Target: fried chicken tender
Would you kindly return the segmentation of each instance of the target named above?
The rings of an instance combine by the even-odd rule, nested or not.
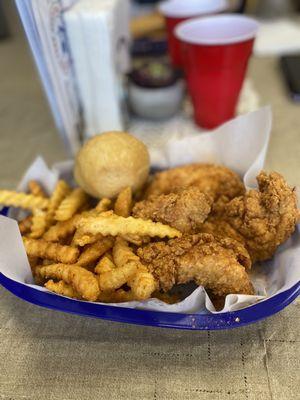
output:
[[[275,172],[268,174],[261,172],[257,178],[259,190],[251,190],[243,196],[234,199],[226,205],[224,220],[245,240],[245,245],[253,261],[262,261],[271,258],[278,246],[287,240],[295,230],[295,225],[299,221],[300,213],[297,207],[297,200],[295,191],[290,188],[282,176]]]
[[[191,186],[196,186],[202,192],[212,197],[216,204],[217,209],[220,210],[219,200],[222,204],[238,196],[243,195],[245,191],[244,185],[238,175],[226,167],[212,164],[195,163],[167,170],[156,174],[153,180],[148,187],[146,191],[146,199],[153,195],[167,194],[178,191]]]
[[[239,254],[238,248],[232,239],[219,239],[209,234],[198,234],[196,235],[189,235],[163,242],[152,243],[142,248],[138,249],[138,254],[143,262],[153,274],[160,284],[161,289],[168,291],[176,284],[185,283],[192,281],[209,289],[216,295],[224,295],[232,293],[243,294],[253,294],[253,287],[244,266],[249,264],[249,255],[245,260],[246,252]]]
[[[190,233],[195,232],[207,217],[211,210],[212,199],[208,196],[200,191],[197,187],[190,187],[178,193],[172,193],[165,195],[152,196],[147,200],[136,203],[133,209],[133,216],[144,219],[150,219],[156,222],[161,222],[175,228],[184,233]]]

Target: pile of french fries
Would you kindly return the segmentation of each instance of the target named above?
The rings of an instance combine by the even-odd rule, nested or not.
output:
[[[72,189],[65,181],[59,180],[51,196],[47,196],[41,185],[36,181],[29,181],[29,193],[0,190],[0,204],[5,206],[23,208],[30,214],[18,223],[35,282],[58,294],[77,299],[92,301],[113,303],[147,299],[151,297],[157,297],[166,302],[175,302],[174,297],[160,294],[158,290],[158,285],[154,277],[142,263],[136,253],[137,247],[149,241],[151,237],[172,238],[182,236],[179,231],[169,226],[149,220],[147,221],[130,216],[133,203],[131,188],[126,188],[120,192],[115,202],[107,198],[102,199],[95,205],[92,198],[87,195],[81,188]]]

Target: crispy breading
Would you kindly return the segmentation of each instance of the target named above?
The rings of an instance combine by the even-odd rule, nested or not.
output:
[[[131,217],[125,218],[108,212],[99,215],[98,217],[83,217],[78,221],[77,226],[79,228],[84,232],[95,234],[110,235],[114,236],[121,235],[135,235],[156,237],[180,237],[181,233],[177,230],[166,225],[148,220],[149,221]]]
[[[225,199],[229,200],[237,196],[244,194],[245,190],[244,186],[238,175],[229,169],[223,166],[211,164],[207,164],[195,163],[167,170],[156,174],[146,190],[146,198],[152,195],[168,194],[191,186],[195,186],[204,193],[210,195],[216,202],[221,196],[223,202]]]
[[[251,190],[243,196],[234,199],[226,205],[224,212],[224,219],[237,233],[243,237],[246,247],[249,252],[253,262],[265,260],[271,258],[278,246],[287,240],[294,231],[297,223],[299,221],[300,213],[297,207],[297,197],[294,189],[289,186],[281,175],[275,172],[268,174],[261,172],[257,178],[259,190]]]
[[[50,259],[59,262],[67,264],[72,264],[76,262],[78,258],[79,254],[79,250],[73,247],[61,245],[57,243],[48,242],[43,239],[35,239],[23,237],[23,240],[27,255],[30,256]]]
[[[68,284],[62,280],[55,282],[52,279],[47,281],[44,285],[47,289],[57,294],[69,297],[71,298],[80,299],[82,298],[74,289],[70,284]]]
[[[132,203],[132,191],[130,187],[127,187],[120,192],[115,202],[114,209],[114,213],[117,215],[124,217],[129,217],[131,213]]]
[[[208,233],[218,237],[228,237],[236,240],[240,242],[244,245],[245,245],[245,241],[242,235],[239,234],[229,223],[222,219],[218,217],[214,216],[209,216],[207,220],[199,227],[199,233]]]
[[[49,199],[43,197],[37,196],[31,194],[27,194],[20,192],[13,191],[7,190],[0,190],[0,204],[5,206],[9,206],[22,208],[27,210],[44,209],[48,207],[49,203]]]
[[[96,301],[100,293],[97,279],[95,275],[91,272],[77,265],[63,264],[51,264],[53,265],[43,266],[38,269],[38,275],[46,279],[50,278],[58,280],[62,280],[66,283],[72,285],[73,288],[83,299],[91,301]]]
[[[169,225],[184,233],[191,233],[197,231],[198,229],[207,217],[211,210],[212,199],[208,196],[200,191],[197,187],[190,187],[180,192],[164,195],[152,196],[147,200],[136,203],[133,209],[133,216],[144,219],[150,219],[156,222],[161,222]]]
[[[206,234],[193,235],[185,236],[164,242],[151,243],[142,248],[138,249],[138,254],[143,262],[153,274],[160,284],[160,286],[164,291],[168,291],[177,283],[185,283],[192,281],[209,289],[216,295],[225,295],[230,293],[253,294],[253,288],[249,277],[242,262],[244,262],[245,253],[243,251],[242,259],[237,251],[238,247],[235,246],[229,238],[225,240],[216,238],[212,235]],[[249,255],[247,261],[249,263]]]
[[[80,188],[76,188],[63,200],[57,209],[55,213],[55,219],[59,221],[64,221],[69,219],[86,203],[88,199],[88,195]]]

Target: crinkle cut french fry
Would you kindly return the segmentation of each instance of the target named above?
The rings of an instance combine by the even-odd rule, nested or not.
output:
[[[35,180],[31,180],[28,182],[28,186],[30,193],[36,196],[44,197],[46,198],[47,196],[41,185],[36,181]]]
[[[95,208],[95,212],[96,211],[99,213],[109,210],[109,209],[111,205],[111,200],[107,198],[102,198],[98,203]]]
[[[149,236],[145,236],[131,235],[122,235],[122,238],[128,242],[133,244],[137,246],[141,246],[144,244],[149,243],[151,239],[150,238]]]
[[[18,223],[19,228],[21,235],[24,235],[30,232],[32,224],[32,215],[29,215],[20,221]]]
[[[127,283],[130,278],[135,274],[137,270],[137,266],[135,262],[131,262],[127,264],[120,267],[104,273],[99,276],[99,286],[101,290],[105,291],[109,291],[114,290],[119,288],[126,283]]]
[[[126,242],[122,238],[117,238],[115,245],[113,249],[113,255],[115,263],[119,267],[123,267],[133,262],[136,266],[136,273],[130,277],[127,283],[130,286],[134,296],[138,299],[143,300],[149,298],[153,292],[157,289],[157,283],[154,277],[140,261],[139,257],[133,253],[133,252]]]
[[[90,245],[87,246],[82,253],[79,258],[77,262],[79,265],[83,266],[87,266],[98,260],[100,257],[112,247],[114,243],[114,239],[111,237],[104,237],[99,241]]]
[[[31,210],[40,209],[46,209],[49,204],[49,199],[38,196],[35,196],[31,194],[27,194],[20,192],[5,190],[0,190],[0,204],[6,206],[19,207],[25,209]]]
[[[57,243],[48,242],[43,239],[33,239],[24,237],[23,240],[25,246],[26,252],[28,256],[32,256],[49,259],[59,262],[67,264],[72,264],[76,262],[78,258],[79,254],[79,250],[73,247],[61,245]]]
[[[95,234],[87,233],[83,232],[80,228],[77,228],[77,229],[72,240],[72,246],[78,246],[82,247],[86,245],[94,243],[102,239],[103,237],[103,235],[99,234]]]
[[[51,223],[54,218],[54,215],[57,209],[61,203],[65,198],[71,191],[71,189],[69,185],[63,180],[59,180],[56,185],[54,190],[49,200],[48,215],[48,216],[50,223]]]
[[[125,240],[119,237],[117,237],[113,248],[113,259],[117,267],[121,267],[128,263],[129,262],[133,261],[134,262],[139,262],[139,258],[130,248]]]
[[[74,246],[78,246],[82,247],[86,245],[94,243],[102,239],[103,235],[99,234],[96,234],[96,235],[84,232],[81,229],[77,228],[75,232],[74,236],[72,240],[72,245]],[[95,217],[99,215],[101,213],[105,211],[106,206],[111,204],[111,200],[104,198],[99,203],[96,208],[86,211],[85,211],[80,214],[75,215],[74,217],[76,217],[75,222],[75,227],[77,224],[78,219],[82,218],[83,217]],[[103,207],[101,206],[97,211],[97,208],[102,201],[103,203]]]
[[[44,233],[47,228],[47,214],[45,211],[37,209],[33,213],[31,229],[30,237],[33,238],[37,239],[43,236]]]
[[[120,192],[117,198],[114,206],[114,210],[115,214],[124,217],[129,217],[131,213],[132,205],[132,192],[130,187],[127,187]]]
[[[154,291],[158,289],[158,285],[153,275],[149,272],[147,270],[144,266],[138,268],[136,273],[128,282],[129,287],[130,285],[133,295],[139,300],[145,300],[151,297],[151,295]]]
[[[112,260],[106,255],[104,255],[100,260],[96,266],[94,271],[95,271],[96,274],[101,274],[105,272],[109,272],[116,268],[116,266]]]
[[[68,284],[62,280],[55,282],[52,279],[47,281],[44,285],[47,289],[57,294],[58,294],[72,298],[79,299],[81,299],[81,296],[74,289],[70,284]]]
[[[100,233],[105,236],[109,235],[114,236],[121,235],[135,235],[156,237],[170,237],[170,238],[183,236],[179,231],[166,225],[160,223],[156,223],[150,220],[144,220],[137,218],[130,217],[126,218],[108,213],[101,214],[97,217],[81,217],[77,223],[77,227],[79,228],[84,232],[96,234]]]
[[[64,221],[57,222],[56,224],[50,227],[43,237],[46,240],[52,242],[57,242],[67,237],[75,232],[76,228],[75,224],[77,220],[79,217],[79,215],[74,215],[73,217],[68,220]]]
[[[86,203],[88,199],[88,195],[80,188],[76,188],[63,200],[57,209],[55,213],[55,219],[59,221],[64,221],[69,219]]]
[[[73,289],[84,299],[90,301],[96,301],[100,293],[99,287],[97,279],[95,275],[89,271],[77,265],[61,264],[53,264],[46,266],[40,267],[38,270],[38,275],[45,279],[51,278],[57,280],[62,280],[66,283],[72,285]]]

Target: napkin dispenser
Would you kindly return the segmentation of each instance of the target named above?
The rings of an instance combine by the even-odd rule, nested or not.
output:
[[[100,132],[112,130],[123,130],[126,117],[126,113],[123,84],[124,74],[128,72],[130,67],[129,46],[130,39],[129,32],[129,0],[80,0],[64,13],[65,22],[76,78],[78,91],[82,106],[84,126],[84,137],[90,137]]]

